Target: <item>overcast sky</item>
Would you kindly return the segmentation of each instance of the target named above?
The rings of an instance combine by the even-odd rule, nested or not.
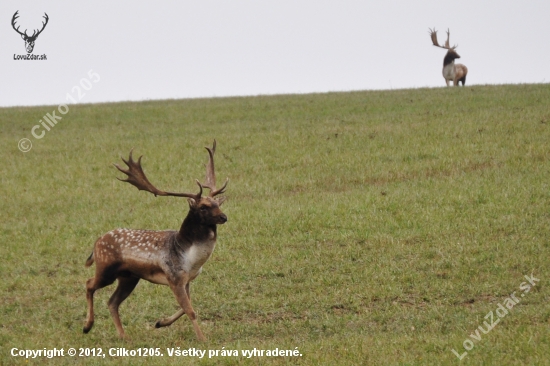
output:
[[[546,83],[550,82],[550,0],[495,0],[427,1],[391,0],[378,1],[324,0],[108,1],[18,1],[2,0],[0,4],[0,106],[59,104],[72,99],[82,103],[116,101],[323,92],[336,91],[438,87],[445,85],[441,72],[445,50],[432,47],[427,27],[436,27],[442,44],[447,27],[451,29],[451,44],[459,44],[457,51],[462,57],[459,61],[469,68],[467,84]],[[33,55],[47,55],[47,60],[14,60],[14,56],[26,54],[24,42],[11,26],[12,15],[18,10],[20,17],[16,22],[21,31],[41,28],[44,12],[49,15],[49,23],[37,39]]]

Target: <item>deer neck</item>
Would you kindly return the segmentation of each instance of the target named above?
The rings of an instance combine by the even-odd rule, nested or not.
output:
[[[454,55],[449,52],[448,52],[444,58],[443,65],[444,69],[446,66],[453,67],[454,65],[454,61],[456,58]]]
[[[184,220],[178,233],[178,241],[189,245],[205,243],[215,243],[217,234],[217,228],[215,224],[211,225],[206,225],[201,223],[199,219],[190,212]]]

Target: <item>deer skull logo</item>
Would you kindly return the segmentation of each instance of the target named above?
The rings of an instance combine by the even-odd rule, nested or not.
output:
[[[43,25],[41,30],[33,30],[33,33],[30,37],[27,33],[27,29],[23,32],[19,31],[19,25],[16,29],[16,20],[19,16],[17,10],[12,18],[12,26],[15,31],[20,34],[22,38],[25,42],[25,47],[28,54],[32,53],[35,43],[37,36],[43,31],[47,24],[49,19],[48,14],[44,13],[45,22],[42,22]]]

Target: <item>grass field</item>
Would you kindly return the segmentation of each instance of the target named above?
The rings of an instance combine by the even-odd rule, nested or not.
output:
[[[39,140],[31,136],[31,128],[57,106],[0,109],[1,194],[0,299],[0,364],[39,364],[45,360],[11,357],[11,349],[77,348],[125,349],[159,348],[165,357],[66,357],[50,360],[56,364],[164,364],[439,365],[537,365],[550,364],[550,84],[448,88],[84,105],[73,105],[60,122]],[[208,342],[198,342],[186,316],[167,328],[153,329],[156,320],[174,313],[178,306],[169,288],[141,282],[119,311],[129,339],[119,340],[106,303],[115,286],[96,292],[96,323],[88,335],[81,334],[86,311],[85,282],[94,272],[83,265],[97,237],[114,228],[177,229],[188,211],[185,199],[149,195],[115,179],[122,176],[111,166],[134,147],[151,181],[161,189],[195,192],[194,178],[204,178],[205,149],[216,137],[218,144],[216,164],[218,179],[230,178],[224,210],[230,221],[219,228],[217,249],[191,287],[194,307]],[[221,350],[253,350],[298,349],[302,357],[266,357],[221,356]],[[168,357],[167,348],[206,350],[205,358]],[[499,307],[514,291],[519,302],[505,315]],[[26,136],[34,145],[26,154],[18,150],[17,142]],[[498,324],[486,334],[478,329],[490,323],[489,312]],[[526,293],[527,274],[541,280]]]

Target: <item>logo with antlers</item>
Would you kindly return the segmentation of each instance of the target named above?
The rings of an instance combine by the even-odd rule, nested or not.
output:
[[[48,15],[45,12],[43,17],[45,20],[45,22],[42,22],[42,29],[38,30],[37,29],[33,30],[33,33],[30,37],[27,33],[27,29],[23,32],[19,31],[20,26],[16,26],[16,19],[19,18],[18,11],[16,11],[12,18],[12,26],[15,31],[20,34],[22,38],[25,42],[25,46],[27,53],[31,54],[34,48],[35,42],[39,34],[43,31],[47,24],[49,19]]]

